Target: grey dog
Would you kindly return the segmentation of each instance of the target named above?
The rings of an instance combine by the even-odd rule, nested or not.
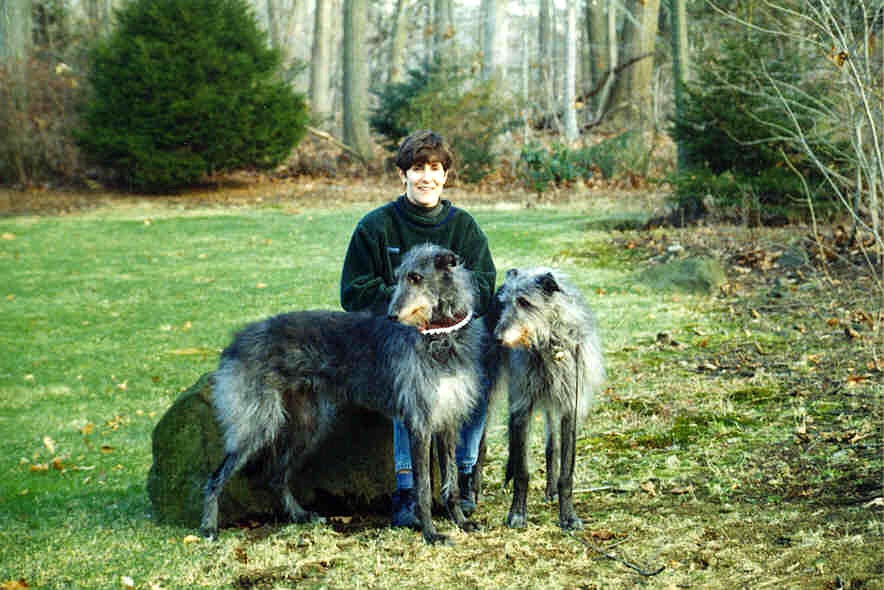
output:
[[[559,272],[544,268],[508,270],[505,282],[496,293],[488,319],[498,344],[495,363],[499,366],[495,379],[508,382],[509,418],[509,453],[505,481],[513,480],[513,500],[505,523],[512,528],[524,528],[527,523],[527,494],[529,479],[527,460],[527,444],[532,414],[535,409],[543,409],[546,419],[547,500],[558,497],[560,526],[565,530],[580,529],[584,526],[574,509],[572,497],[577,424],[585,418],[594,394],[605,380],[602,351],[593,313],[578,290]]]
[[[475,288],[472,275],[451,251],[430,244],[410,249],[397,271],[397,283],[385,318],[363,313],[307,311],[280,315],[246,326],[223,352],[214,378],[213,402],[225,442],[226,457],[206,483],[201,533],[210,538],[217,534],[219,494],[230,477],[260,451],[272,450],[272,481],[292,522],[321,521],[317,515],[302,508],[289,489],[288,481],[332,427],[339,407],[351,403],[402,420],[409,433],[417,499],[416,512],[427,543],[447,542],[449,538],[436,532],[431,516],[430,447],[434,434],[439,445],[442,503],[451,519],[465,531],[477,528],[462,515],[454,456],[458,428],[479,399],[485,328],[473,315]]]

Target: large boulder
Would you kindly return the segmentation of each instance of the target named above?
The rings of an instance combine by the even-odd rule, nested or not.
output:
[[[390,494],[395,485],[392,445],[392,426],[388,419],[376,413],[353,409],[342,411],[333,431],[291,484],[293,492],[303,506],[323,514],[358,511],[389,511]],[[152,435],[153,463],[148,474],[147,488],[153,509],[153,517],[160,521],[191,527],[198,527],[201,517],[203,485],[222,460],[224,453],[220,431],[211,406],[212,376],[209,372],[180,395],[157,424]],[[259,457],[230,480],[221,495],[219,521],[222,526],[249,518],[281,516],[275,493],[271,491]]]

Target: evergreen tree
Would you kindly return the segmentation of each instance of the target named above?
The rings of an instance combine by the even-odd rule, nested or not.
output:
[[[307,115],[304,97],[295,93],[276,76],[280,57],[272,50],[245,0],[135,0],[119,12],[117,29],[107,38],[99,42],[93,54],[90,81],[93,93],[84,113],[85,125],[78,138],[91,161],[114,171],[121,181],[136,190],[168,191],[194,183],[204,175],[248,167],[269,168],[281,162],[306,131]]]

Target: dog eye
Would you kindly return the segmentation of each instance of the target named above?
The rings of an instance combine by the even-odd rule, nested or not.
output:
[[[406,277],[409,283],[413,285],[419,285],[423,279],[423,276],[415,272],[410,272]]]
[[[533,306],[532,305],[526,298],[522,297],[518,297],[516,300],[517,305],[522,308],[525,309],[529,309]]]

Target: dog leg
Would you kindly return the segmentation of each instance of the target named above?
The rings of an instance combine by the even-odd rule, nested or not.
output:
[[[509,453],[507,469],[507,479],[513,479],[513,500],[506,521],[506,525],[511,528],[525,528],[527,524],[527,496],[529,481],[529,475],[527,461],[527,441],[530,430],[530,424],[531,408],[526,408],[516,414],[511,410],[509,421]]]
[[[296,472],[303,462],[301,458],[304,454],[303,450],[299,451],[288,446],[277,458],[274,468],[274,475],[270,482],[273,489],[278,493],[282,500],[282,504],[291,521],[296,524],[324,523],[325,519],[316,513],[305,509],[300,505],[292,493],[290,486],[291,475]]]
[[[200,534],[204,537],[211,540],[217,538],[218,528],[218,499],[225,484],[241,465],[240,458],[237,453],[228,453],[222,463],[210,477],[204,488],[204,502],[200,530]]]
[[[447,516],[461,529],[468,532],[478,531],[478,526],[471,521],[467,520],[463,512],[460,501],[460,494],[455,455],[457,432],[453,429],[446,429],[435,436],[440,469],[442,503],[446,511]]]
[[[559,413],[556,411],[548,409],[545,413],[546,445],[545,453],[546,461],[546,487],[545,498],[547,502],[552,502],[558,497],[558,484],[560,472],[561,434],[561,419]]]
[[[582,530],[584,525],[581,519],[577,516],[573,506],[572,494],[573,490],[573,477],[576,455],[576,412],[572,410],[567,410],[562,414],[561,429],[562,450],[561,455],[561,473],[558,483],[560,527],[565,530]]]
[[[432,494],[430,478],[430,436],[407,424],[410,439],[412,466],[415,483],[416,499],[416,515],[420,521],[424,540],[430,544],[450,544],[449,538],[445,535],[437,533],[432,519],[431,508]]]

